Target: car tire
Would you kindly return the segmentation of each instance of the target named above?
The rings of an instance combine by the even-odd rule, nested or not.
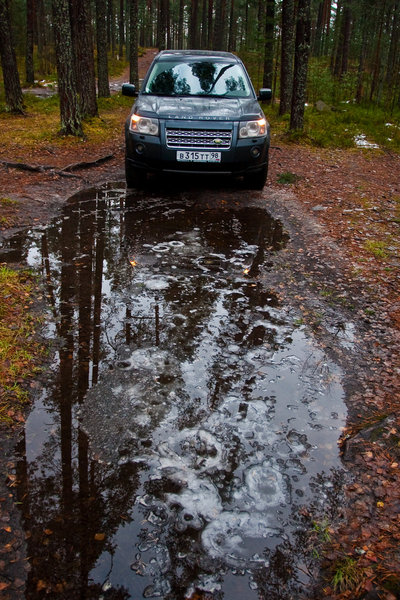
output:
[[[268,171],[268,160],[267,163],[263,166],[261,170],[250,174],[245,176],[245,184],[247,188],[257,190],[262,190],[264,187],[267,179]]]
[[[135,188],[143,186],[147,178],[147,174],[145,170],[140,169],[136,168],[129,164],[128,160],[126,158],[125,163],[125,173],[126,183],[128,188]]]

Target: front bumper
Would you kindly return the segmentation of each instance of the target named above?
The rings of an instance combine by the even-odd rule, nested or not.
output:
[[[241,175],[259,171],[268,163],[269,136],[269,129],[265,137],[238,139],[238,132],[239,122],[233,122],[177,121],[160,121],[160,136],[151,136],[131,132],[126,126],[126,155],[127,161],[130,166],[152,172],[198,173],[209,174],[214,173],[236,175]],[[167,127],[179,128],[202,129],[221,131],[222,128],[232,132],[232,141],[229,149],[214,147],[167,147],[166,132]],[[177,162],[177,150],[211,151],[221,151],[221,162],[217,163],[205,162]]]

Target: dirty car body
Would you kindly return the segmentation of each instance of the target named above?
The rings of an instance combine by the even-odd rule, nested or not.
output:
[[[272,94],[269,89],[261,89],[258,99],[242,61],[230,52],[189,51],[163,51],[156,56],[144,80],[125,127],[126,145],[126,178],[128,187],[133,187],[143,181],[149,172],[243,175],[250,187],[262,188],[267,177],[270,129],[258,100],[268,100]],[[123,95],[136,96],[135,87],[131,84],[123,84],[122,91]]]

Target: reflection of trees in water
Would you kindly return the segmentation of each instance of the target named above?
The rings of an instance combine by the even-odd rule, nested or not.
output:
[[[48,412],[52,417],[53,427],[39,454],[34,461],[27,463],[25,443],[21,443],[19,473],[21,481],[20,492],[26,527],[30,534],[27,541],[28,553],[32,558],[27,587],[27,598],[41,597],[44,592],[58,598],[79,598],[94,597],[87,594],[89,573],[129,507],[138,484],[136,468],[126,466],[119,469],[109,468],[90,459],[87,438],[74,421],[74,406],[82,400],[89,385],[90,372],[94,382],[97,378],[97,368],[99,357],[99,326],[101,299],[102,261],[104,246],[104,208],[92,201],[84,204],[84,211],[73,205],[67,205],[59,234],[54,228],[44,235],[41,246],[47,274],[48,291],[54,299],[53,308],[59,310],[59,369],[54,390],[47,398]],[[112,598],[127,598],[126,593],[119,589]]]
[[[27,543],[29,554],[33,557],[26,598],[36,598],[39,585],[61,598],[93,598],[98,587],[89,585],[89,574],[102,552],[114,553],[110,540],[131,508],[139,481],[139,468],[129,463],[123,466],[101,464],[90,457],[88,438],[76,422],[75,412],[90,387],[96,383],[104,361],[113,362],[119,346],[134,348],[158,345],[172,352],[176,360],[191,360],[200,346],[212,342],[213,348],[208,357],[208,381],[203,383],[208,397],[206,409],[214,411],[231,388],[243,378],[243,372],[226,369],[226,348],[228,343],[242,343],[252,324],[242,318],[244,313],[257,307],[266,313],[275,300],[258,285],[240,283],[237,291],[242,301],[238,303],[235,294],[227,295],[225,277],[233,267],[241,275],[242,265],[231,267],[229,261],[248,244],[256,246],[251,267],[255,275],[265,260],[265,248],[279,249],[283,242],[281,227],[260,209],[203,211],[181,205],[173,212],[166,207],[135,209],[116,214],[109,212],[106,199],[90,197],[80,204],[68,204],[60,226],[48,229],[41,244],[49,294],[58,317],[58,333],[60,337],[58,373],[54,390],[46,401],[54,426],[39,455],[31,463],[27,463],[25,448],[21,446],[20,474],[22,483],[20,489],[26,526],[31,533]],[[170,553],[171,599],[180,597],[200,571],[215,572],[215,559],[209,565],[202,551],[198,532],[189,529],[184,533],[168,526],[163,543]],[[136,273],[128,261],[139,254],[150,261],[148,270],[160,266],[168,271],[176,262],[180,275],[166,288],[154,292],[135,287]],[[219,476],[221,498],[226,502],[231,495],[233,475],[241,459],[241,441],[230,434],[229,443],[231,447],[226,469]],[[171,254],[157,265],[157,257],[144,247],[174,239],[178,230],[185,236],[195,229],[197,236],[185,238],[189,254]],[[178,423],[181,428],[203,421],[205,406],[194,396],[178,407]],[[210,318],[218,316],[217,305],[219,299],[225,315],[217,330],[206,333]],[[166,492],[161,481],[147,483],[150,493],[161,501]],[[128,598],[123,589],[107,591],[107,598]],[[250,345],[259,339],[257,332],[247,340]],[[179,314],[184,318],[184,326],[173,320]],[[199,268],[199,254],[206,258]],[[244,380],[249,392],[252,384]],[[163,485],[172,486],[168,479]],[[168,519],[178,518],[171,513]]]

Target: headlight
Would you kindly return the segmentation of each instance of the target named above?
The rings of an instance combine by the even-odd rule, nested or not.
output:
[[[134,114],[131,116],[129,129],[134,132],[144,134],[156,136],[159,132],[159,123],[158,119],[149,118]]]
[[[249,121],[241,124],[239,131],[239,138],[249,138],[262,136],[266,134],[266,121],[265,117],[255,121]]]

